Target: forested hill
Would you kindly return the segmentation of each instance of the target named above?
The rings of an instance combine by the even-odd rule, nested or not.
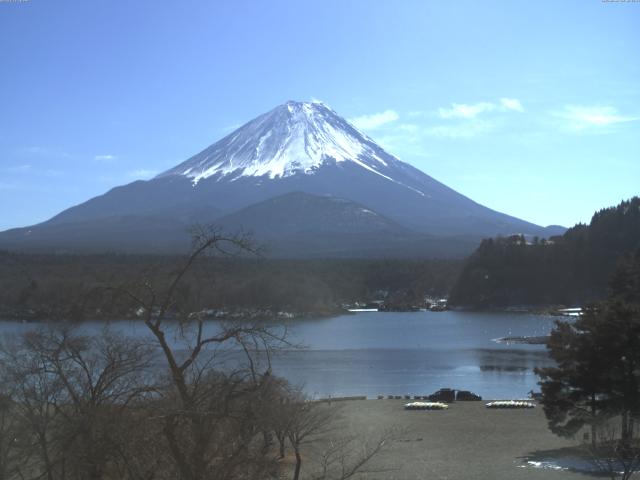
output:
[[[528,243],[521,235],[504,238],[485,239],[467,261],[450,295],[450,305],[479,308],[500,307],[519,305],[579,305],[589,301],[603,298],[606,294],[610,277],[623,256],[640,248],[640,197],[635,197],[614,207],[603,209],[594,214],[589,225],[579,224],[570,229],[562,236],[552,237],[549,241],[534,239]]]
[[[383,299],[388,307],[399,309],[423,305],[425,296],[438,298],[449,292],[460,271],[461,260],[375,260],[353,259],[331,260],[280,260],[257,258],[227,258],[205,257],[196,262],[182,281],[181,295],[187,305],[183,308],[191,312],[207,309],[222,310],[287,312],[315,316],[342,311],[343,305]],[[185,261],[183,256],[168,256],[106,254],[98,255],[53,255],[19,254],[0,251],[0,319],[68,320],[128,318],[134,316],[138,307],[120,287],[128,290],[141,283],[152,285],[156,291],[162,291]]]

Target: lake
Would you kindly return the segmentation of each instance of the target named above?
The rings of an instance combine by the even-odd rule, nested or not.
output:
[[[443,387],[474,391],[487,399],[525,398],[529,389],[538,390],[533,367],[551,364],[543,345],[507,345],[494,342],[496,338],[508,336],[531,336],[546,335],[553,327],[555,317],[515,313],[448,312],[365,312],[322,319],[289,321],[290,339],[297,344],[305,345],[303,349],[280,352],[273,358],[273,372],[304,388],[309,395],[316,397],[357,395],[425,395]],[[149,335],[142,324],[126,321],[109,322],[116,329],[137,337]],[[1,332],[10,335],[38,327],[37,323],[7,322],[0,323]],[[84,322],[81,327],[82,332],[94,333],[103,328],[104,322]]]
[[[507,345],[494,342],[496,338],[508,336],[532,336],[548,334],[553,327],[555,317],[525,314],[460,312],[367,312],[293,324],[293,337],[306,344],[309,350],[302,352],[291,352],[277,358],[274,370],[294,382],[304,383],[307,392],[316,396],[339,395],[424,395],[443,387],[470,390],[487,398],[524,398],[529,390],[539,390],[533,368],[551,363],[543,345]]]

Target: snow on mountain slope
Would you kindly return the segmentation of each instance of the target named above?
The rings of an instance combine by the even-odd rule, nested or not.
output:
[[[283,178],[298,174],[313,174],[326,163],[351,162],[390,181],[403,185],[421,194],[422,192],[393,178],[393,165],[402,162],[382,149],[372,140],[338,115],[325,104],[318,102],[299,102],[289,101],[249,122],[203,151],[177,166],[159,175],[158,178],[176,175],[188,176],[197,185],[201,180],[216,176],[232,181],[242,177],[259,177],[266,176],[270,179]]]

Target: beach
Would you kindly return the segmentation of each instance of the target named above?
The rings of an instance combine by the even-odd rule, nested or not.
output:
[[[368,464],[368,468],[375,471],[355,477],[362,479],[391,479],[395,480],[432,479],[438,480],[477,479],[505,480],[510,479],[526,479],[567,480],[594,477],[583,473],[561,469],[556,465],[543,467],[529,462],[541,462],[561,452],[565,456],[572,453],[569,449],[579,444],[580,440],[563,439],[554,435],[548,430],[544,413],[539,405],[532,409],[489,409],[485,407],[486,401],[452,403],[446,411],[407,411],[403,408],[407,400],[385,400],[334,401],[331,408],[337,408],[340,412],[335,421],[334,429],[326,436],[334,438],[350,434],[370,441],[387,431],[396,430],[396,438]],[[317,444],[312,448],[322,448]]]

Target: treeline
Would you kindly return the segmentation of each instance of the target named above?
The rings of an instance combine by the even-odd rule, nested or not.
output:
[[[601,210],[594,214],[589,225],[579,224],[567,231],[564,235],[545,240],[535,238],[529,241],[521,236],[483,240],[478,248],[466,262],[458,279],[451,291],[450,300],[451,305],[479,308],[501,307],[515,305],[579,305],[589,301],[601,299],[607,295],[607,281],[622,258],[640,246],[640,198],[635,197],[614,207]]]
[[[425,295],[436,296],[447,295],[459,272],[461,261],[453,260],[277,260],[257,258],[233,258],[209,257],[199,259],[181,284],[182,295],[189,297],[192,310],[249,308],[317,314],[332,313],[346,304],[382,299],[397,308],[422,304]],[[184,259],[180,256],[156,256],[111,254],[97,255],[40,255],[0,252],[0,318],[68,319],[125,318],[135,314],[134,303],[121,292],[121,287],[143,279],[157,283],[171,276]]]
[[[208,262],[198,262],[206,251],[218,249],[225,239],[215,235],[200,240],[194,251],[161,280],[148,277],[132,280],[118,290],[141,310],[140,321],[147,335],[137,338],[127,337],[105,328],[101,335],[86,336],[63,323],[0,341],[0,478],[10,480],[208,480],[254,480],[290,478],[299,480],[304,465],[305,477],[321,480],[345,480],[356,475],[383,447],[391,435],[382,431],[376,438],[358,439],[336,431],[337,406],[308,400],[301,392],[272,374],[270,361],[275,351],[291,347],[285,326],[249,320],[208,323],[202,315],[188,315],[175,322],[171,311],[188,312],[198,292],[189,290],[186,281]],[[230,242],[244,248],[235,238]]]

